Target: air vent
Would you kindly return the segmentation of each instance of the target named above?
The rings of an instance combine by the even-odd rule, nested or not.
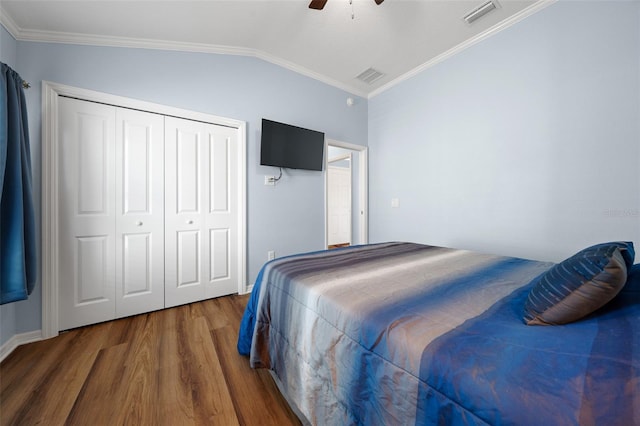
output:
[[[385,75],[381,72],[372,68],[370,68],[359,74],[356,78],[357,79],[364,82],[368,84],[372,84],[373,83]]]
[[[470,12],[462,18],[469,24],[470,24],[483,16],[488,13],[497,8],[497,2],[494,0],[490,0],[485,2]]]

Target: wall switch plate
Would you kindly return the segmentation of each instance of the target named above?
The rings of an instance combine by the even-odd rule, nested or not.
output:
[[[274,250],[270,250],[269,252],[268,250],[267,257],[269,261],[275,259],[275,252]]]
[[[399,199],[397,198],[392,198],[391,201],[391,207],[394,208],[398,208],[399,206]]]
[[[264,185],[273,186],[275,185],[275,176],[265,175],[264,178]]]

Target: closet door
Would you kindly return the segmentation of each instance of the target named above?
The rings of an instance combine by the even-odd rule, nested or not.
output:
[[[116,207],[115,225],[116,257],[116,318],[164,308],[164,116],[151,113],[121,108],[116,109],[116,168],[115,179]]]
[[[59,205],[59,326],[62,330],[113,319],[115,314],[115,237],[114,233],[115,217],[115,188],[113,184],[115,176],[115,145],[114,141],[115,115],[114,107],[66,98],[59,98],[59,191],[58,195]]]
[[[238,210],[237,171],[239,155],[237,131],[223,126],[167,117],[165,123],[165,305],[169,307],[237,292],[239,282],[237,235],[239,229]]]
[[[164,308],[164,161],[164,116],[68,98],[61,98],[59,102],[59,141],[60,145],[59,166],[59,326],[62,330]]]

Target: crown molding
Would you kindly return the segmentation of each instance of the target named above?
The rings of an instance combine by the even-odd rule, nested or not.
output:
[[[559,0],[542,0],[535,3],[506,19],[471,38],[459,44],[408,72],[397,78],[374,90],[368,94],[367,99],[371,99],[376,96],[388,90],[402,82],[411,78],[419,74],[425,70],[459,53],[481,41],[486,39],[510,27],[528,17],[557,2]]]
[[[257,50],[255,56],[266,61],[314,79],[359,97],[367,98],[368,92],[364,91],[352,86],[347,85],[343,83],[303,67],[270,54]]]
[[[85,45],[111,47],[119,47],[176,51],[221,54],[228,55],[255,56],[254,49],[229,46],[159,40],[109,36],[91,35],[75,33],[43,31],[35,30],[21,30],[16,38],[17,40],[23,41],[64,44]]]
[[[15,39],[21,41],[66,44],[149,49],[201,53],[254,57],[322,82],[354,95],[366,98],[367,93],[296,64],[258,49],[198,43],[192,43],[171,41],[110,36],[89,35],[76,33],[30,30],[20,29],[10,17],[3,11],[0,5],[0,22]]]
[[[4,10],[0,1],[0,23],[9,33],[13,38],[17,40],[20,30],[15,22]]]
[[[21,41],[115,47],[135,48],[243,56],[257,58],[316,80],[357,96],[370,99],[411,78],[429,68],[457,54],[479,42],[513,25],[558,1],[559,0],[540,0],[514,15],[415,68],[408,72],[370,92],[364,91],[352,86],[343,83],[284,59],[257,49],[199,43],[193,43],[159,40],[106,36],[100,36],[75,33],[29,30],[20,29],[4,10],[0,2],[0,22],[15,39]]]

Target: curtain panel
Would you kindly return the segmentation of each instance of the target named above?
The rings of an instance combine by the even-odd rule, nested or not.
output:
[[[6,64],[0,62],[0,221],[0,305],[26,299],[33,290],[36,282],[37,266],[35,235],[35,222],[32,192],[32,177],[27,114],[22,78]]]

